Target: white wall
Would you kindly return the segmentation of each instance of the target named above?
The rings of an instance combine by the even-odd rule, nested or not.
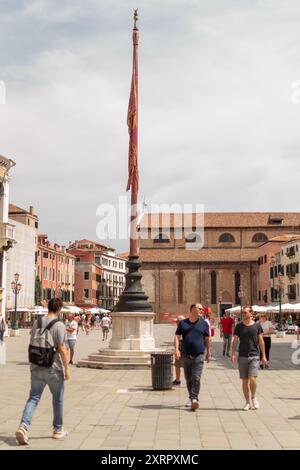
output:
[[[14,295],[11,289],[10,283],[14,279],[14,275],[17,271],[20,275],[19,281],[22,285],[22,289],[18,296],[18,307],[25,307],[29,308],[34,306],[35,269],[35,260],[36,244],[37,230],[34,228],[13,220],[9,220],[9,223],[15,225],[15,240],[17,241],[16,245],[7,252],[7,261],[6,304],[6,309],[14,308]]]

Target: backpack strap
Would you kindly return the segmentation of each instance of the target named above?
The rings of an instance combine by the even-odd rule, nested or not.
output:
[[[53,325],[59,321],[57,317],[56,319],[53,319],[44,329],[42,335],[46,330],[50,330],[51,329]]]

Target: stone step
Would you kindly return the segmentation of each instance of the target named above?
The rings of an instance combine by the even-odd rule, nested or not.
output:
[[[91,361],[87,359],[83,360],[81,360],[77,362],[77,367],[95,368],[98,369],[146,369],[150,368],[150,362],[148,363],[138,363],[130,362],[126,363],[122,362],[111,362],[95,361]]]
[[[108,356],[115,356],[119,357],[122,356],[131,356],[135,357],[140,356],[146,356],[150,357],[150,354],[153,353],[163,351],[165,350],[159,349],[157,348],[152,351],[129,350],[123,350],[107,348],[103,348],[105,349],[99,349],[98,352],[100,354],[104,354]]]
[[[96,354],[89,354],[88,356],[88,360],[91,361],[101,362],[126,363],[132,362],[135,363],[146,363],[150,362],[150,357],[149,355],[137,356],[112,356],[104,354],[100,354],[94,353]]]

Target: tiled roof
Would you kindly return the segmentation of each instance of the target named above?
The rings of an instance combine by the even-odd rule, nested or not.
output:
[[[83,240],[79,240],[74,243],[72,243],[72,245],[85,244],[91,244],[95,245],[104,249],[114,250],[114,249],[110,247],[97,242],[86,239],[81,239]]]
[[[15,205],[10,203],[9,206],[9,213],[16,213],[14,212],[28,214],[32,215],[28,212],[28,211],[19,207]]]
[[[198,226],[202,223],[207,228],[238,228],[242,227],[246,228],[263,227],[300,227],[300,212],[286,212],[282,213],[266,212],[207,212],[203,214],[199,213],[187,214],[145,214],[140,223],[140,228],[154,227],[152,228],[165,227],[178,228],[192,226]],[[270,219],[282,219],[282,223],[270,223]]]
[[[262,245],[264,245],[271,242],[278,242],[285,243],[300,239],[300,234],[283,234],[278,236],[277,236],[270,239],[265,243]]]

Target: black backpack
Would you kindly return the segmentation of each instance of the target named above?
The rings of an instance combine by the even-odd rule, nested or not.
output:
[[[29,357],[29,362],[35,364],[39,366],[47,367],[51,367],[54,361],[54,357],[56,352],[52,335],[50,331],[51,327],[59,320],[55,319],[48,324],[45,328],[42,328],[42,319],[40,316],[37,321],[37,325],[33,327],[31,334],[30,344],[28,349]]]

